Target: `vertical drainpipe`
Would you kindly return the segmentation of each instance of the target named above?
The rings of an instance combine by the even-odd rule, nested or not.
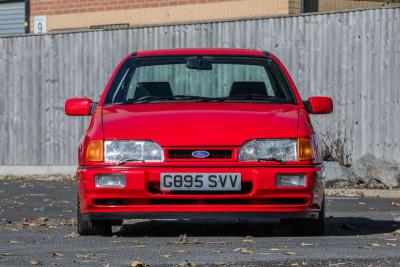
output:
[[[30,33],[30,0],[25,0],[25,20],[24,25],[25,29],[25,33]]]
[[[304,7],[305,3],[305,0],[301,0],[301,2],[300,13],[303,14],[305,9],[305,5]]]

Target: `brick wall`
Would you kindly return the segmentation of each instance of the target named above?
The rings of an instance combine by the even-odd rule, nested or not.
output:
[[[195,4],[210,3],[221,2],[238,1],[236,0],[31,0],[31,16],[44,15],[52,15],[65,14],[89,12],[94,12],[115,10],[132,9],[173,6],[180,5]]]

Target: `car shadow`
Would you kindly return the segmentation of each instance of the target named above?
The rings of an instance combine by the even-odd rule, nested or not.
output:
[[[143,220],[131,220],[121,226],[119,231],[115,233],[119,236],[128,237],[141,237],[145,236],[154,237],[174,237],[186,234],[192,237],[211,236],[243,236],[266,237],[293,236],[290,226],[286,225],[280,224],[278,220],[264,220],[248,221],[242,220],[238,221],[228,220]],[[368,218],[358,217],[330,217],[326,219],[327,226],[325,236],[345,236],[368,235],[390,233],[400,228],[400,223],[389,220],[373,220]]]

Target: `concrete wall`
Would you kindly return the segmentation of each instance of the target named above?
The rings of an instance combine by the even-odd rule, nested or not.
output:
[[[329,95],[334,98],[336,110],[333,114],[314,118],[316,129],[339,159],[347,164],[367,153],[387,160],[400,161],[400,45],[400,8],[391,8],[339,13],[227,22],[106,31],[99,31],[10,38],[0,38],[0,165],[75,165],[77,145],[88,119],[65,117],[62,106],[67,97],[90,97],[96,100],[102,91],[111,72],[124,55],[135,50],[178,47],[221,47],[254,48],[269,50],[279,56],[289,68],[303,97],[314,95]]]

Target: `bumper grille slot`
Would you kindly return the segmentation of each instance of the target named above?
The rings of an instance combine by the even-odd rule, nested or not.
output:
[[[92,201],[95,205],[110,206],[126,205],[128,204],[128,200],[126,199],[96,199]]]
[[[192,159],[201,160],[201,158],[199,159],[200,158],[193,157],[192,153],[198,150],[169,150],[168,153],[168,157],[171,159]],[[207,149],[203,150],[209,152],[209,156],[203,159],[231,159],[232,157],[232,150],[211,149],[211,150]]]
[[[241,189],[240,191],[161,191],[159,182],[151,182],[153,183],[149,183],[149,187],[148,189],[151,194],[174,195],[212,195],[219,194],[217,195],[242,194],[248,194],[251,192],[252,188],[252,183],[248,182],[242,182]]]
[[[120,206],[124,205],[128,206],[141,205],[284,205],[305,205],[308,203],[308,199],[304,198],[287,198],[253,199],[245,198],[223,199],[173,199],[159,198],[137,199],[133,198],[131,199],[94,199],[93,202],[95,205],[104,206]]]

